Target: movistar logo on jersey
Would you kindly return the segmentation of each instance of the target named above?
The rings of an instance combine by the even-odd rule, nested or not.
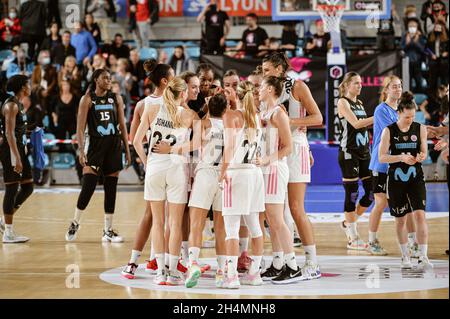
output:
[[[357,147],[359,147],[367,145],[369,143],[369,139],[368,132],[367,130],[364,134],[360,133],[357,133],[356,136],[356,141]]]
[[[394,179],[397,181],[401,180],[402,182],[406,182],[410,180],[411,176],[414,178],[416,177],[417,173],[416,167],[411,165],[405,175],[404,171],[400,168],[397,168],[394,173]]]
[[[114,125],[111,123],[110,122],[106,128],[105,128],[102,126],[98,126],[97,128],[97,132],[102,136],[104,136],[115,135],[116,131]]]
[[[102,104],[100,105],[95,105],[95,107],[94,107],[96,111],[109,110],[113,110],[113,105],[111,104]]]
[[[395,146],[396,149],[416,149],[417,147],[417,143],[413,142],[409,143],[396,143]]]

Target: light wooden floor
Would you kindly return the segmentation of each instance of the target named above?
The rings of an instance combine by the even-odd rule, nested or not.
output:
[[[0,244],[0,298],[232,298],[222,295],[207,295],[191,293],[169,293],[128,288],[108,284],[99,279],[99,274],[109,269],[124,265],[128,260],[137,224],[142,214],[144,205],[142,192],[118,192],[114,227],[125,237],[126,242],[122,244],[102,244],[100,240],[103,223],[103,194],[95,194],[83,220],[77,241],[69,244],[63,239],[69,223],[72,217],[78,194],[35,194],[21,209],[16,216],[15,228],[18,233],[31,237],[31,241],[25,244],[15,245]],[[346,255],[344,236],[337,224],[314,224],[319,255]],[[429,219],[430,238],[429,243],[429,255],[431,259],[448,259],[444,252],[449,247],[449,218]],[[415,292],[346,296],[334,296],[334,298],[449,298],[448,288]],[[399,256],[392,222],[383,222],[380,235],[386,248],[391,252],[391,256]],[[66,289],[66,279],[69,274],[66,270],[71,265],[79,265],[81,274],[80,289]],[[214,249],[206,249],[201,252],[203,257],[212,256]],[[367,234],[367,223],[362,223],[359,228],[361,234]],[[147,257],[147,246],[140,262]],[[251,298],[251,296],[242,296],[242,298]],[[308,296],[313,299],[318,296]]]

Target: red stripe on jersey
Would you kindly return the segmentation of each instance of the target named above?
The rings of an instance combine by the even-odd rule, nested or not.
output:
[[[229,206],[227,206],[231,208],[232,206],[232,180],[230,177],[229,182]]]
[[[274,179],[275,179],[274,183],[273,194],[277,195],[277,191],[278,175],[277,166],[274,166]]]

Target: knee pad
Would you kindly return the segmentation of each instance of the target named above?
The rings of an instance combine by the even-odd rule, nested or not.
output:
[[[105,176],[104,181],[104,191],[105,195],[104,202],[104,209],[105,213],[109,214],[113,214],[115,209],[116,196],[117,190],[118,177],[112,176]]]
[[[359,204],[363,207],[369,207],[372,203],[374,200],[374,195],[373,191],[372,178],[368,178],[362,181],[362,182],[364,190],[364,196],[360,199]]]
[[[80,210],[85,210],[95,190],[97,184],[98,176],[94,174],[84,174],[82,180],[82,187],[77,203],[77,208]]]
[[[225,240],[229,240],[234,239],[239,240],[239,234],[240,222],[241,216],[237,215],[234,215],[230,216],[223,216],[224,220],[224,224],[225,228],[226,236]]]
[[[343,185],[345,190],[345,194],[344,211],[347,212],[351,212],[355,211],[356,207],[356,202],[358,198],[359,194],[359,188],[358,181],[350,181],[348,182],[344,182]]]
[[[5,187],[5,192],[3,200],[3,213],[6,215],[13,215],[15,210],[14,208],[15,204],[15,200],[18,190],[19,186],[18,182],[13,184],[6,184]]]
[[[34,183],[28,183],[24,184],[21,184],[20,186],[20,190],[17,194],[15,201],[14,207],[16,210],[20,208],[20,207],[33,192],[34,189],[33,184]]]
[[[263,235],[261,229],[259,221],[259,214],[253,213],[252,214],[244,216],[244,219],[250,232],[251,239],[252,238],[257,238],[262,236]]]

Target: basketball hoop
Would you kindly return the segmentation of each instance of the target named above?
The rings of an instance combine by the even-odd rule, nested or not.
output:
[[[318,4],[316,7],[319,13],[324,24],[324,28],[325,32],[330,32],[331,36],[332,46],[332,53],[336,54],[340,53],[341,49],[340,26],[340,22],[342,17],[345,10],[345,5],[338,4],[340,0],[326,0],[326,4]]]
[[[324,22],[325,32],[340,32],[340,22],[342,17],[345,10],[345,6],[337,4],[318,4],[317,9],[321,17]]]

